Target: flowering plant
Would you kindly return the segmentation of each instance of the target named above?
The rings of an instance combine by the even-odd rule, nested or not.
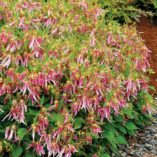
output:
[[[133,125],[129,120],[137,100],[140,94],[143,100],[138,106],[141,112],[147,112],[151,113],[152,105],[152,99],[148,92],[148,80],[144,73],[149,71],[149,65],[148,60],[150,51],[146,47],[141,39],[136,33],[136,29],[125,26],[122,28],[109,25],[105,25],[103,16],[104,12],[97,4],[95,0],[90,1],[90,3],[85,0],[76,1],[72,0],[66,1],[60,1],[54,0],[46,3],[41,1],[36,2],[27,0],[13,1],[0,1],[0,21],[4,20],[0,27],[0,99],[1,103],[0,110],[0,116],[1,120],[0,125],[0,152],[4,155],[8,152],[11,156],[16,157],[23,155],[25,157],[38,155],[43,156],[48,156],[69,157],[73,155],[80,155],[85,156],[85,151],[87,146],[92,146],[95,140],[100,141],[103,137],[108,139],[108,131],[104,129],[113,122],[114,117],[121,117],[123,121],[119,122],[128,128]],[[94,154],[100,151],[100,146],[95,143],[96,148]]]

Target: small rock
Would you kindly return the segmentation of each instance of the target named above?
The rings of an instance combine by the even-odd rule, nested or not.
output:
[[[134,155],[135,154],[135,150],[131,150],[129,153],[129,155]]]
[[[124,151],[122,154],[121,152],[121,157],[126,157],[127,155]]]
[[[154,136],[154,140],[155,138],[157,141],[157,134],[155,134]]]
[[[151,144],[147,144],[146,142],[145,146],[148,150],[152,150],[152,145]]]

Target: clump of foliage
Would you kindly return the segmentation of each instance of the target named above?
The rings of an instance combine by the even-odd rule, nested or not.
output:
[[[106,22],[114,21],[118,22],[122,24],[127,23],[132,23],[134,21],[138,21],[142,14],[143,15],[145,16],[151,13],[144,11],[138,7],[137,8],[136,1],[134,0],[127,0],[129,1],[123,0],[99,0],[99,2],[104,10],[105,10],[105,16]]]
[[[152,12],[153,15],[157,15],[157,1],[155,0],[135,0],[134,6],[135,5],[139,8],[143,10]]]
[[[2,17],[0,21],[4,21],[0,28],[0,100],[1,104],[0,109],[0,152],[3,156],[7,156],[17,157],[22,156],[27,157],[39,155],[64,157],[77,156],[108,156],[107,152],[113,151],[117,153],[117,145],[122,144],[126,144],[125,135],[133,135],[137,125],[143,125],[144,121],[149,117],[147,113],[151,114],[153,101],[152,97],[148,94],[148,79],[145,75],[149,70],[149,65],[148,60],[150,51],[147,49],[142,40],[136,33],[136,29],[125,26],[121,28],[113,25],[105,25],[104,12],[97,4],[95,0],[89,2],[85,0],[76,1],[74,0],[64,1],[53,0],[46,3],[42,1],[34,2],[28,0],[12,1],[0,1]]]

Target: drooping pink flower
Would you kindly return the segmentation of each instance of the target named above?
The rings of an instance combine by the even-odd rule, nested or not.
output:
[[[7,51],[14,52],[19,49],[20,49],[22,45],[21,41],[12,41],[7,45],[6,50]]]
[[[34,50],[36,48],[41,48],[41,44],[43,40],[41,37],[32,37],[30,40],[29,44],[29,48]]]
[[[23,62],[21,55],[17,55],[19,56],[16,56],[15,60],[15,64],[18,66],[21,65],[19,64]]]
[[[4,120],[8,117],[10,120],[11,118],[16,120],[16,121],[20,123],[24,123],[25,125],[24,119],[25,121],[25,112],[27,111],[27,107],[24,101],[22,100],[19,101],[21,102],[17,102],[16,100],[13,100],[11,109],[8,115],[5,116],[3,120]]]
[[[58,142],[52,141],[47,147],[48,153],[48,157],[53,156],[51,155],[56,156],[60,151],[60,149],[58,144],[56,143]]]
[[[2,61],[0,64],[2,66],[8,68],[10,66],[11,62],[11,55],[7,55]]]
[[[24,53],[22,63],[23,66],[27,67],[28,65],[28,63],[30,59],[30,54],[26,53]]]
[[[81,107],[79,103],[77,102],[76,102],[72,104],[71,107],[72,110],[75,116],[79,111],[80,111]]]
[[[119,108],[120,110],[118,103],[117,104],[113,102],[112,103],[111,101],[110,106],[114,111],[114,114],[117,115],[119,114]]]
[[[62,132],[64,128],[64,126],[60,126],[59,128],[58,126],[58,129],[52,133],[52,138],[55,139],[59,139],[59,137]]]
[[[81,3],[79,4],[81,8],[85,11],[87,11],[88,7],[88,5],[86,1],[87,0],[83,0],[79,2]]]
[[[95,29],[93,30],[92,31],[90,35],[91,39],[90,40],[90,46],[94,47],[96,43],[95,32],[97,31]]]
[[[3,44],[6,44],[8,41],[9,40],[7,35],[3,32],[0,34],[0,39]]]
[[[100,115],[102,121],[105,117],[106,118],[109,120],[110,116],[110,107],[108,106],[106,106],[98,109],[98,112]]]
[[[102,132],[102,130],[100,126],[98,124],[94,123],[95,124],[91,124],[91,130],[94,134],[98,134]]]
[[[0,86],[0,96],[1,96],[5,94],[11,94],[12,92],[12,88],[11,84],[6,85],[5,83],[1,83]]]
[[[45,129],[49,126],[49,123],[48,118],[42,115],[39,115],[37,119],[38,121],[38,130],[42,130],[41,131]]]
[[[132,96],[136,96],[138,91],[138,88],[135,82],[136,81],[134,81],[130,79],[126,81],[124,81],[124,85],[126,86],[126,95],[129,101],[129,97]]]
[[[145,105],[144,105],[142,109],[144,113],[149,113],[147,114],[152,115],[152,113],[156,110],[153,109],[151,105],[147,104]]]
[[[25,19],[23,17],[19,19],[19,22],[18,27],[22,29],[27,31],[29,29],[29,25],[25,23]]]
[[[27,149],[31,148],[35,149],[34,150],[39,156],[44,155],[45,155],[45,152],[43,147],[41,143],[37,142],[35,142],[33,141],[28,147]]]
[[[74,145],[70,144],[66,145],[68,146],[64,146],[64,148],[62,148],[61,152],[57,155],[63,156],[64,153],[64,157],[71,157],[73,153],[77,152],[77,150]]]
[[[89,96],[82,95],[84,96],[79,96],[78,98],[80,103],[81,109],[84,109],[85,111],[88,110],[92,107],[92,102],[90,98],[87,97]]]
[[[18,141],[19,140],[16,133],[16,126],[14,125],[10,126],[12,127],[7,127],[5,131],[5,139],[10,140],[15,139],[13,140]]]
[[[59,57],[59,53],[56,51],[52,50],[48,52],[49,57],[53,57],[58,58]]]
[[[40,48],[34,48],[33,53],[33,55],[34,57],[42,59],[44,54],[43,50]]]
[[[72,95],[75,91],[75,87],[73,85],[69,80],[66,85],[65,85],[63,89],[64,91],[64,92],[68,93]]]
[[[150,65],[147,59],[148,58],[143,57],[145,58],[139,59],[137,58],[135,61],[135,63],[137,70],[142,70],[140,71],[146,72],[148,67],[150,67]]]
[[[5,131],[5,139],[10,140],[12,139],[14,134],[14,130],[9,127],[7,127]]]

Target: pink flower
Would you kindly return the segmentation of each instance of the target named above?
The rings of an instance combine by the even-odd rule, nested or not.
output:
[[[35,151],[39,156],[44,155],[45,155],[45,152],[43,146],[42,147],[41,143],[37,142],[32,142],[27,149],[32,148],[34,148]]]
[[[5,131],[5,139],[9,140],[14,139],[16,141],[18,141],[19,140],[16,134],[16,126],[14,125],[10,126],[12,127],[7,127]]]
[[[102,121],[105,117],[106,118],[109,120],[110,114],[110,107],[108,106],[104,107],[98,109],[98,113],[100,114]]]
[[[41,58],[41,60],[44,54],[43,50],[40,48],[35,48],[33,52],[33,56],[35,56],[37,58]]]
[[[34,50],[36,48],[41,48],[41,44],[43,40],[42,39],[41,37],[35,38],[37,37],[32,37],[29,43],[29,48]]]
[[[56,23],[57,22],[57,18],[48,18],[44,19],[44,27],[50,27],[51,25]]]
[[[136,96],[138,91],[138,88],[136,87],[138,87],[135,82],[136,81],[134,81],[130,79],[126,81],[125,80],[124,84],[126,87],[126,95],[129,101],[129,97],[132,96]]]
[[[51,50],[51,51],[48,52],[49,57],[53,57],[52,56],[56,58],[60,57],[59,56],[58,52],[56,51]]]
[[[16,55],[15,63],[17,66],[21,64],[20,63],[24,62],[22,60],[22,58],[19,54],[17,57]]]
[[[71,157],[73,153],[77,152],[77,151],[75,147],[76,146],[71,145],[73,144],[68,144],[68,145],[64,147],[61,151],[62,152],[64,152],[60,154],[59,152],[60,156],[61,157],[62,157],[62,155],[60,155],[64,153],[64,157]]]
[[[142,110],[143,110],[144,113],[147,113],[147,111],[149,115],[153,115],[152,114],[155,110],[150,106],[152,105],[147,104],[145,105],[144,105]]]
[[[27,53],[25,53],[23,57],[22,65],[26,67],[28,66],[28,63],[30,59],[30,55]]]
[[[90,109],[92,107],[92,103],[91,99],[84,95],[85,96],[79,96],[78,98],[80,103],[81,109],[84,109],[85,111]]]
[[[80,111],[81,107],[79,103],[77,102],[75,102],[75,103],[71,105],[72,110],[74,114],[75,115]]]
[[[35,150],[38,155],[40,155],[40,156],[45,154],[45,152],[42,145],[38,142],[37,142],[35,146]]]
[[[50,143],[51,144],[47,146],[48,153],[48,157],[57,155],[60,151],[59,146],[55,141],[53,141]]]
[[[91,125],[91,129],[93,133],[98,134],[102,132],[102,130],[100,126],[95,123]]]
[[[42,115],[39,115],[37,119],[38,121],[38,129],[42,131],[42,130],[46,129],[49,125],[49,123],[48,118]]]
[[[24,123],[25,124],[24,120],[25,118],[25,112],[27,111],[27,107],[24,101],[22,100],[21,99],[19,103],[15,100],[13,100],[11,109],[8,115],[4,117],[3,121],[4,120],[5,120],[8,116],[10,120],[11,118],[16,120],[16,121],[20,123]]]
[[[11,55],[7,55],[2,61],[0,64],[2,66],[8,68],[10,66],[11,62]]]
[[[6,44],[8,41],[8,36],[4,34],[6,33],[2,32],[4,33],[0,34],[0,39],[3,44]]]
[[[142,70],[140,71],[146,72],[148,67],[150,67],[150,65],[147,59],[147,58],[144,57],[143,59],[137,59],[136,58],[135,63],[137,70]]]
[[[6,51],[14,52],[19,49],[21,48],[22,43],[19,41],[11,41],[7,46]]]
[[[10,140],[12,139],[14,134],[14,130],[9,127],[7,127],[5,133],[5,139]]]
[[[80,3],[80,5],[84,11],[87,11],[88,7],[88,3],[87,5],[86,0],[82,0]]]
[[[90,35],[91,39],[90,42],[90,46],[94,47],[96,43],[95,32],[97,31],[95,29],[93,30],[92,31]]]
[[[119,113],[119,105],[115,103],[111,102],[110,107],[113,108],[115,114],[118,115]]]
[[[59,128],[58,126],[58,129],[52,133],[52,138],[54,139],[56,139],[54,138],[59,139],[59,137],[62,132],[64,128],[64,126],[60,126]]]
[[[29,29],[29,25],[27,24],[25,24],[25,19],[23,18],[22,17],[19,21],[18,27],[24,30],[28,30]]]
[[[64,87],[64,89],[63,87],[64,92],[68,93],[72,95],[75,91],[75,87],[73,85],[70,81],[67,81],[67,83]]]

